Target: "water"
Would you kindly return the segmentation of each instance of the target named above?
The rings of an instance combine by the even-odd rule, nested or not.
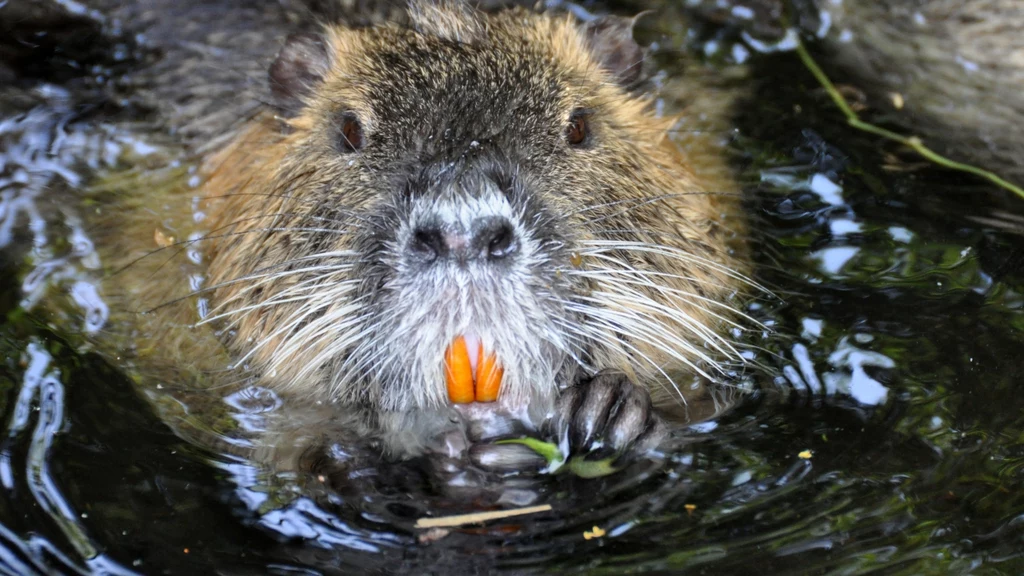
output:
[[[997,209],[1016,206],[973,179],[939,170],[846,126],[794,55],[751,56],[750,92],[732,126],[719,127],[744,188],[758,262],[757,279],[779,294],[756,310],[773,332],[750,340],[761,349],[756,391],[719,419],[677,433],[661,454],[608,477],[586,480],[566,475],[493,481],[514,488],[519,481],[553,505],[553,512],[456,530],[429,542],[413,524],[418,517],[471,510],[478,504],[435,483],[427,462],[359,464],[340,494],[321,489],[314,478],[269,472],[232,454],[196,447],[164,425],[124,371],[94,353],[60,327],[65,320],[25,310],[47,294],[32,287],[60,281],[89,322],[102,324],[107,312],[89,290],[92,248],[72,211],[48,195],[75,192],[81,173],[117,166],[117,159],[94,153],[70,172],[59,162],[26,178],[5,172],[4,210],[19,205],[21,224],[13,233],[23,250],[5,252],[0,277],[0,407],[6,432],[0,460],[0,570],[9,573],[333,573],[362,572],[467,573],[497,569],[525,573],[654,571],[711,574],[1015,574],[1024,571],[1024,396],[1019,392],[1024,334],[1024,235],[986,223]],[[81,156],[87,151],[130,146],[142,157],[151,152],[126,133],[89,131],[52,93],[25,134],[70,134],[66,142],[40,141],[34,149]],[[260,394],[232,398],[237,414],[256,420],[274,398]],[[670,75],[677,72],[674,48],[665,47],[658,57]],[[32,144],[11,131],[3,142],[9,160],[15,143]],[[53,221],[65,222],[56,234],[44,235]],[[606,534],[586,539],[596,525]]]

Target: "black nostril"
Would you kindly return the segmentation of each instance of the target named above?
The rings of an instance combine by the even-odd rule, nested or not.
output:
[[[507,219],[500,217],[477,218],[472,224],[468,233],[435,225],[422,226],[414,230],[408,243],[408,251],[412,256],[425,263],[430,263],[451,258],[461,263],[473,261],[488,261],[493,262],[507,258],[518,250],[518,241],[514,227]]]
[[[447,254],[447,244],[443,232],[437,228],[421,228],[414,231],[413,236],[410,242],[410,250],[414,253],[430,261],[443,256]]]
[[[518,248],[518,244],[513,226],[506,218],[489,218],[474,224],[474,238],[473,243],[481,255],[493,261],[503,259],[515,253]]]

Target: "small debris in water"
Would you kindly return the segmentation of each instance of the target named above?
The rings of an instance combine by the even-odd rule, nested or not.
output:
[[[444,528],[436,527],[428,530],[422,534],[418,535],[417,539],[420,544],[429,544],[444,538],[450,534],[450,530]]]
[[[174,242],[174,238],[165,234],[164,232],[159,229],[154,229],[154,240],[157,245],[162,248],[165,248],[172,245]]]
[[[810,450],[802,450],[798,455],[799,458],[807,460],[812,458],[812,451]]]
[[[584,531],[583,535],[585,540],[590,540],[594,538],[598,538],[602,537],[606,535],[606,531],[595,525],[590,531]]]
[[[892,103],[895,109],[900,110],[903,108],[905,103],[904,98],[901,93],[896,92],[892,92],[890,96]]]

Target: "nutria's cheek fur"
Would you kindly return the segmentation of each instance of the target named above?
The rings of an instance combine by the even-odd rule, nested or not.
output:
[[[447,396],[443,358],[454,339],[472,334],[500,363],[505,372],[495,410],[519,414],[536,424],[549,419],[593,431],[604,425],[620,446],[647,446],[658,438],[646,388],[680,401],[679,375],[716,377],[740,357],[722,330],[736,314],[728,300],[744,283],[730,242],[736,223],[721,224],[736,210],[726,195],[705,192],[665,136],[670,121],[653,116],[647,101],[625,91],[618,82],[633,81],[638,49],[623,25],[584,25],[569,18],[515,10],[487,16],[461,5],[419,5],[413,11],[413,30],[386,25],[368,29],[326,28],[321,34],[292,37],[269,72],[277,108],[256,119],[204,165],[210,310],[205,323],[215,325],[236,366],[263,384],[297,397],[335,405],[396,454],[412,454],[450,442],[466,415],[455,412]],[[601,372],[609,374],[592,386],[563,391]]]

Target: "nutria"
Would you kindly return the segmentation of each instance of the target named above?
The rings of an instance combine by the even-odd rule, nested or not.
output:
[[[411,6],[408,25],[385,24],[369,27],[330,26],[290,36],[269,68],[268,105],[230,133],[230,142],[202,155],[198,189],[153,189],[129,194],[97,233],[109,275],[102,289],[113,311],[106,338],[119,344],[118,359],[159,382],[216,381],[210,388],[241,383],[269,389],[355,435],[375,440],[383,451],[399,458],[433,451],[462,452],[468,425],[499,412],[534,430],[552,430],[572,453],[598,446],[616,453],[640,453],[657,444],[665,429],[653,406],[685,404],[699,381],[714,381],[743,361],[726,332],[740,317],[734,297],[746,285],[736,198],[714,173],[704,183],[666,134],[675,120],[656,115],[650,100],[632,90],[640,80],[643,51],[633,39],[631,20],[607,16],[583,22],[568,15],[540,14],[519,8],[488,14],[459,3],[418,3]],[[500,393],[494,403],[452,406],[446,352],[460,338],[501,365]]]

